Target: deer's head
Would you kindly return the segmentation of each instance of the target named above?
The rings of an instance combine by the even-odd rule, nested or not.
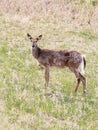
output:
[[[32,49],[38,48],[36,47],[38,46],[37,43],[42,37],[42,35],[40,35],[36,38],[31,38],[33,37],[29,34],[27,34],[27,35],[30,40],[32,44]]]

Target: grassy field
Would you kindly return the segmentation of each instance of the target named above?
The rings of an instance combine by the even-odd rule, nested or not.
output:
[[[57,16],[48,15],[44,17],[33,17],[17,15],[13,16],[7,15],[0,15],[0,33],[1,31],[0,40],[0,129],[3,130],[98,130],[98,28],[94,28],[89,26],[82,27],[78,27],[73,23],[68,23],[63,17]],[[49,88],[50,95],[45,93],[44,78],[44,70],[37,65],[36,60],[32,57],[31,50],[31,44],[27,37],[27,33],[29,33],[35,37],[41,34],[43,35],[43,39],[39,42],[39,46],[43,48],[58,49],[65,49],[76,50],[86,55],[87,64],[86,73],[85,75],[87,79],[87,95],[83,97],[82,84],[81,84],[76,95],[74,92],[74,86],[76,82],[76,78],[67,68],[61,69],[55,68],[51,68],[50,77],[50,84]]]

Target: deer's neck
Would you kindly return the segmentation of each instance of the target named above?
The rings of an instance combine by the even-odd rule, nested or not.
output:
[[[41,49],[38,47],[33,49],[32,48],[32,53],[35,58],[38,59],[38,58],[40,54]]]

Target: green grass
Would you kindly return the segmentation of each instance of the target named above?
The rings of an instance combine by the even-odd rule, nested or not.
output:
[[[0,38],[0,125],[0,129],[5,130],[11,129],[18,130],[64,130],[98,130],[98,50],[98,31],[89,28],[75,29],[75,27],[71,28],[66,23],[64,24],[65,21],[57,18],[50,17],[38,19],[38,18],[28,20],[24,25],[22,20],[27,18],[23,17],[15,17],[17,18],[10,17],[6,17],[0,16],[0,29],[1,33]],[[83,96],[82,88],[82,84],[81,84],[76,95],[74,92],[74,86],[76,82],[75,76],[66,68],[66,69],[51,68],[50,75],[50,82],[49,91],[51,91],[50,95],[45,93],[44,78],[44,70],[37,66],[36,61],[31,54],[31,44],[28,39],[26,35],[28,32],[34,36],[34,37],[38,35],[43,34],[43,39],[39,42],[39,46],[43,48],[66,49],[74,49],[86,54],[87,64],[86,74],[87,82],[87,95]]]

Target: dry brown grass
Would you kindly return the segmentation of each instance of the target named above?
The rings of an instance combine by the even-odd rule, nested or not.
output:
[[[94,28],[98,27],[98,8],[97,4],[98,4],[97,0],[84,0],[84,3],[83,0],[74,0],[76,1],[68,0],[61,0],[63,1],[57,0],[36,0],[38,1],[34,0],[1,0],[0,5],[1,8],[0,9],[1,14],[9,14],[14,15],[16,14],[21,15],[25,15],[31,17],[31,18],[37,16],[35,17],[40,17],[45,15],[52,15],[53,17],[58,16],[62,18],[66,19],[67,23],[76,25],[77,27],[84,26],[89,26]]]

